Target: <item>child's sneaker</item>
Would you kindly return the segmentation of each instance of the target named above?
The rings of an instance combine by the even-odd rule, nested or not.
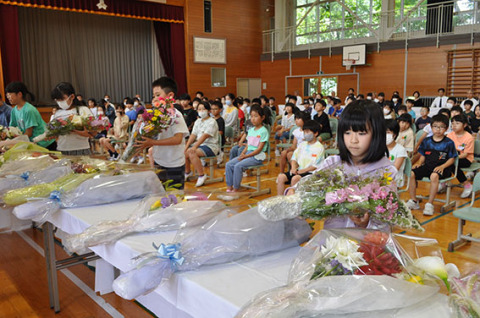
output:
[[[411,210],[416,210],[420,209],[419,203],[411,199],[409,199],[406,204],[407,207]]]
[[[197,182],[195,186],[198,187],[202,186],[202,184],[203,186],[207,178],[207,176],[205,173],[203,176],[199,176],[197,180]]]
[[[185,181],[187,181],[189,177],[193,175],[193,172],[188,172],[190,173],[185,173]]]
[[[445,193],[446,191],[446,183],[439,183],[438,189],[438,193]]]
[[[433,204],[427,202],[425,205],[423,212],[423,215],[428,216],[432,216],[434,213],[434,208]]]
[[[143,156],[139,158],[137,164],[138,165],[142,165],[140,164],[144,163],[145,160]]]
[[[276,157],[280,157],[281,155],[279,150],[277,148],[275,151],[275,155]]]
[[[465,198],[469,197],[472,193],[473,187],[471,184],[466,184],[464,187],[464,189],[460,196],[461,198]]]

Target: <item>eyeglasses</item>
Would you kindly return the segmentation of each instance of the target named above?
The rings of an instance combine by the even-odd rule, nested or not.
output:
[[[443,126],[441,126],[433,125],[432,128],[435,129],[443,130],[446,129],[446,126],[441,125]]]

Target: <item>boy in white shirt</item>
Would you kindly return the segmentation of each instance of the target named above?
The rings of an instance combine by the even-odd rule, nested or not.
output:
[[[293,187],[301,178],[310,174],[318,168],[323,159],[324,151],[324,147],[317,139],[318,135],[320,131],[320,127],[318,123],[312,120],[309,120],[304,124],[303,129],[304,137],[305,141],[301,142],[297,148],[293,153],[291,161],[291,170],[286,173],[279,173],[277,180],[277,195],[283,195],[285,190],[285,185],[290,183]]]
[[[163,182],[173,179],[173,184],[180,184],[179,189],[183,189],[185,181],[185,139],[189,134],[189,132],[182,114],[175,108],[176,116],[175,121],[165,131],[161,133],[154,139],[143,137],[143,140],[137,141],[135,146],[139,148],[139,152],[146,148],[153,147],[153,158],[156,168],[162,169],[158,174],[159,179]],[[161,77],[153,82],[152,86],[154,98],[165,98],[169,97],[173,98],[177,91],[177,84],[173,79],[166,77]]]

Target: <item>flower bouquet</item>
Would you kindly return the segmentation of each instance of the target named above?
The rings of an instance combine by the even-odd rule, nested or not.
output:
[[[176,230],[181,227],[190,226],[195,226],[203,224],[211,218],[213,213],[217,213],[226,206],[218,201],[210,201],[204,200],[204,197],[195,193],[189,195],[179,191],[163,194],[157,194],[148,196],[141,201],[128,219],[120,221],[104,221],[89,227],[83,233],[68,236],[64,242],[65,248],[71,252],[79,252],[84,250],[89,247],[104,244],[110,244],[115,242],[128,235],[136,233]]]
[[[424,230],[406,205],[398,196],[396,188],[388,174],[376,178],[345,174],[341,168],[318,171],[310,176],[304,178],[297,184],[296,193],[291,196],[277,196],[259,202],[259,212],[265,219],[276,220],[300,215],[306,218],[321,219],[331,216],[337,216],[369,213],[370,217],[386,223],[408,229]]]
[[[19,128],[11,126],[9,127],[5,127],[0,125],[0,140],[14,139],[23,135],[22,131]]]
[[[43,223],[48,217],[48,216],[62,208],[67,208],[98,205],[128,200],[136,198],[142,198],[149,194],[164,192],[162,185],[155,173],[151,171],[142,172],[120,175],[79,174],[65,177],[66,185],[59,186],[60,178],[55,182],[54,187],[50,187],[46,190],[38,190],[39,194],[30,189],[30,191],[22,191],[23,196],[17,195],[19,198],[14,197],[16,204],[21,199],[24,204],[14,207],[13,214],[20,219],[32,219],[37,222]],[[5,195],[4,201],[9,204],[6,199],[12,190]]]
[[[118,295],[126,299],[132,299],[155,289],[163,280],[167,280],[175,271],[187,271],[196,269],[202,266],[226,263],[238,260],[245,257],[261,255],[299,245],[307,240],[311,233],[311,229],[306,221],[298,218],[274,222],[265,220],[259,215],[256,207],[237,214],[232,208],[227,208],[199,228],[187,228],[179,230],[173,244],[162,244],[158,247],[154,244],[155,251],[139,255],[136,259],[136,267],[120,276],[114,281],[113,288]]]
[[[4,162],[12,162],[16,161],[21,158],[26,157],[33,157],[31,158],[38,157],[44,155],[48,155],[52,157],[52,159],[56,159],[61,156],[61,152],[51,151],[47,149],[37,145],[30,142],[18,142],[3,154]]]
[[[127,161],[136,153],[135,142],[142,139],[142,137],[155,138],[160,133],[164,131],[175,122],[176,115],[176,111],[173,105],[175,101],[173,98],[166,98],[159,97],[153,101],[153,109],[146,109],[137,119],[132,129],[128,144],[121,158],[121,161]]]
[[[401,244],[395,234],[390,235],[379,231],[354,229],[322,230],[302,248],[292,263],[287,285],[260,294],[242,308],[236,317],[315,317],[320,316],[337,317],[391,317],[403,310],[411,310],[421,306],[437,297],[439,289],[436,280],[430,278],[437,277],[437,265],[428,264],[431,256],[418,257],[407,253],[408,248]],[[409,240],[417,252],[424,246],[430,244],[433,240],[416,238],[416,242]]]
[[[107,130],[111,127],[110,121],[109,121],[108,117],[104,116],[100,116],[97,118],[93,117],[88,117],[84,123],[84,127],[90,132],[95,133]]]
[[[459,318],[480,318],[480,272],[477,271],[462,278],[456,278],[452,279],[452,286],[453,292],[450,297],[450,302],[452,307]]]

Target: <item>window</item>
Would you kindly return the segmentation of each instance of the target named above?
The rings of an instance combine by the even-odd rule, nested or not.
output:
[[[211,68],[211,86],[214,87],[226,87],[226,69],[224,68]]]

